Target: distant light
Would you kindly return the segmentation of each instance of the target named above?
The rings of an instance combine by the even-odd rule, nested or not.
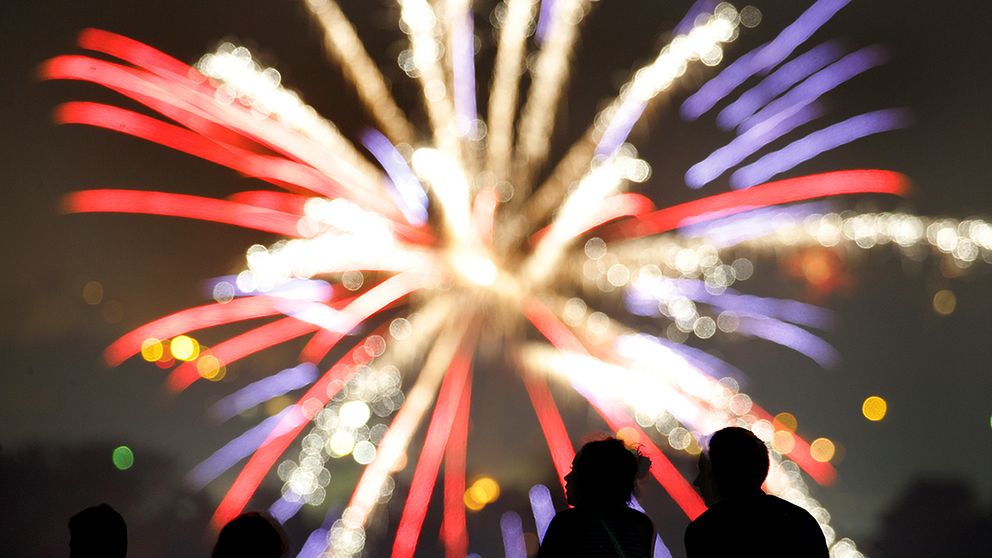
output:
[[[944,316],[949,315],[955,311],[957,302],[955,294],[947,288],[939,291],[934,295],[932,303],[934,311],[939,314]]]
[[[835,444],[830,440],[826,438],[818,438],[811,443],[810,448],[810,454],[813,459],[819,462],[824,463],[828,462],[833,459],[836,451]]]
[[[798,422],[795,416],[788,412],[781,412],[774,417],[774,424],[778,430],[782,430],[790,432],[795,432],[798,426]]]
[[[762,14],[758,8],[748,5],[743,8],[740,12],[740,22],[744,27],[753,28],[760,24],[762,18]]]
[[[160,360],[164,353],[164,347],[160,340],[154,337],[150,337],[141,342],[141,354],[143,359],[149,362],[154,362]]]
[[[886,400],[878,396],[870,396],[864,400],[862,407],[862,412],[866,419],[876,422],[883,420],[887,413],[887,408],[888,406]]]
[[[134,454],[130,448],[122,445],[114,449],[112,455],[112,461],[115,467],[119,470],[126,470],[131,468],[134,463]]]
[[[463,502],[466,507],[467,508],[472,511],[479,511],[485,507],[485,504],[476,500],[473,496],[471,490],[466,490],[463,496]]]
[[[172,339],[170,346],[170,352],[172,356],[178,360],[187,361],[191,361],[197,358],[200,350],[199,343],[194,339],[185,335],[181,335]]]
[[[501,491],[499,484],[493,479],[489,477],[480,477],[467,488],[463,496],[463,501],[466,507],[473,511],[478,511],[499,498]]]
[[[89,305],[96,305],[100,304],[104,296],[104,290],[102,284],[98,281],[93,280],[86,283],[83,288],[82,293],[83,300]]]
[[[786,430],[779,430],[774,433],[772,440],[772,444],[775,450],[784,455],[791,453],[795,447],[795,439],[792,433]]]
[[[370,464],[374,460],[377,453],[376,447],[369,441],[361,441],[354,445],[353,454],[353,459],[358,463],[364,465]]]
[[[365,425],[371,416],[371,411],[368,405],[364,401],[354,400],[342,404],[339,411],[339,415],[341,422],[345,427],[353,429]]]
[[[226,376],[226,369],[221,361],[216,357],[210,354],[204,354],[197,360],[196,365],[197,370],[201,377],[211,381],[220,381]]]
[[[329,441],[328,445],[332,456],[339,457],[347,455],[352,452],[355,447],[355,437],[351,432],[343,430],[339,430],[332,435]]]

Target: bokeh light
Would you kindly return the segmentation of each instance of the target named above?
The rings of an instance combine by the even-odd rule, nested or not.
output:
[[[777,430],[773,436],[772,440],[772,444],[775,450],[784,455],[792,452],[795,447],[795,437],[790,431],[784,430]]]
[[[226,375],[226,369],[223,364],[216,356],[209,354],[203,354],[198,359],[196,363],[197,372],[204,378],[211,381],[221,381]]]
[[[819,462],[824,463],[831,461],[836,453],[836,446],[830,439],[820,437],[813,441],[810,445],[810,454],[813,459]]]
[[[134,455],[131,449],[125,444],[114,449],[112,453],[112,461],[115,467],[119,470],[126,470],[131,468],[134,463]]]
[[[499,485],[493,478],[484,476],[479,478],[468,487],[465,492],[463,498],[466,507],[473,511],[479,511],[487,505],[497,500],[501,493],[501,489]]]
[[[865,418],[870,421],[877,422],[883,420],[887,414],[888,406],[887,401],[883,398],[879,396],[870,396],[864,400],[862,407],[862,412]]]
[[[159,361],[164,355],[164,347],[162,343],[158,338],[150,337],[142,341],[141,346],[141,354],[144,361],[153,362]]]
[[[194,339],[185,335],[180,335],[172,339],[169,346],[171,355],[177,360],[186,361],[191,361],[197,358],[200,350],[199,343]]]
[[[792,413],[786,412],[781,412],[774,417],[774,426],[779,430],[783,430],[789,432],[795,432],[799,423],[796,418]]]
[[[89,305],[97,305],[102,302],[104,295],[104,290],[103,285],[99,281],[91,280],[84,285],[82,292],[82,296],[85,303]]]
[[[945,316],[949,315],[955,311],[957,303],[956,295],[950,290],[944,289],[935,293],[932,302],[933,309],[937,314]]]

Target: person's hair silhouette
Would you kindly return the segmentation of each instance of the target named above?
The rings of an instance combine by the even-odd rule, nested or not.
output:
[[[575,507],[557,512],[548,528],[538,554],[538,558],[587,558],[598,557],[621,558],[649,558],[653,555],[654,527],[647,516],[626,506],[632,500],[637,480],[645,474],[650,466],[650,460],[614,437],[586,443],[573,459],[571,472],[564,477],[567,504]]]
[[[828,552],[823,533],[818,523],[806,510],[774,496],[765,494],[761,488],[770,468],[767,446],[749,430],[736,427],[728,427],[714,433],[709,440],[708,451],[699,456],[699,474],[694,482],[699,489],[709,508],[689,525],[685,534],[685,545],[688,558],[702,558],[732,556],[761,556],[769,558],[827,558]]]
[[[222,528],[212,552],[211,558],[281,558],[285,556],[287,548],[286,541],[281,528],[270,518],[258,512],[246,512],[233,519]]]
[[[70,558],[124,558],[127,553],[127,530],[125,521],[120,514],[109,505],[104,503],[87,508],[72,516],[67,523],[70,533]]]

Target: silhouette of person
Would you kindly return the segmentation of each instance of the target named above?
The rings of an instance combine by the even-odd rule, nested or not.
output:
[[[736,427],[728,427],[714,433],[710,439],[708,452],[701,454],[699,462],[700,473],[694,481],[709,508],[688,526],[684,540],[688,558],[703,558],[733,556],[761,556],[767,558],[828,558],[828,552],[823,533],[815,519],[805,510],[780,498],[763,493],[761,487],[767,475],[769,466],[768,450],[764,443],[748,430]]]
[[[257,512],[246,512],[233,519],[222,528],[212,552],[211,558],[284,558],[287,551],[287,546],[284,534],[276,522],[267,516]]]
[[[70,533],[70,558],[124,558],[127,553],[127,529],[125,521],[119,513],[106,503],[86,508],[71,517],[68,522],[68,526]]]
[[[573,459],[571,472],[565,476],[566,501],[572,508],[559,511],[551,521],[539,550],[537,558],[652,558],[655,534],[652,522],[646,515],[627,506],[633,496],[636,480],[646,474],[651,461],[635,449],[628,449],[622,441],[613,437],[586,443]]]

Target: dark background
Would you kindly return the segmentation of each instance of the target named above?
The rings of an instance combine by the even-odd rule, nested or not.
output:
[[[47,57],[74,51],[74,35],[87,25],[124,33],[191,63],[225,37],[250,47],[310,103],[352,136],[367,123],[340,72],[323,58],[319,33],[301,6],[291,0],[136,2],[102,0],[87,2],[5,2],[0,17],[4,53],[2,91],[3,264],[0,268],[0,503],[0,553],[7,555],[65,555],[68,515],[103,500],[120,509],[130,524],[133,555],[204,555],[210,543],[202,525],[230,478],[191,494],[180,483],[186,471],[253,422],[213,425],[205,408],[238,384],[288,365],[293,352],[272,350],[240,365],[229,384],[198,386],[179,396],[167,395],[160,369],[135,362],[107,370],[99,354],[118,335],[143,322],[202,301],[202,279],[238,270],[246,246],[272,238],[219,225],[146,216],[59,215],[58,199],[69,191],[95,187],[159,189],[217,197],[256,186],[226,170],[141,141],[99,130],[51,124],[52,108],[68,100],[100,100],[130,106],[92,85],[38,82],[35,69]],[[805,437],[827,436],[840,445],[837,485],[813,492],[833,514],[832,526],[875,556],[988,556],[992,458],[989,274],[982,263],[961,277],[947,279],[936,264],[907,270],[892,253],[878,249],[845,265],[850,285],[816,300],[839,311],[840,325],[825,335],[843,354],[841,366],[827,371],[782,348],[754,343],[711,347],[749,373],[748,391],[768,410],[794,412]],[[990,14],[985,2],[966,0],[952,3],[854,0],[806,45],[840,36],[851,49],[879,42],[889,48],[893,61],[829,93],[830,121],[884,107],[910,107],[915,117],[913,128],[867,138],[796,167],[791,176],[843,168],[886,168],[908,174],[915,191],[906,203],[874,201],[874,207],[902,207],[925,215],[988,216],[992,211],[990,181]],[[553,150],[561,153],[633,68],[651,56],[690,3],[649,0],[599,1],[585,25]],[[550,481],[551,470],[536,431],[515,376],[482,365],[477,394],[506,394],[479,398],[473,411],[471,472],[492,474],[506,489],[496,508],[528,513],[523,494],[533,481]],[[632,137],[655,171],[647,190],[660,205],[726,189],[720,180],[700,193],[686,190],[679,179],[686,168],[731,138],[712,126],[712,114],[691,125],[681,122],[670,105]],[[424,125],[415,86],[395,65],[395,56],[405,47],[392,2],[342,1],[414,122]],[[766,17],[729,49],[729,59],[769,39],[800,12],[807,2],[755,1]],[[658,528],[677,556],[685,520],[651,487],[645,496]],[[769,262],[745,288],[762,293],[805,298],[808,293]],[[498,555],[498,513],[489,509],[470,518],[474,549],[486,556]],[[494,49],[486,22],[491,5],[479,5],[480,75],[487,75]],[[868,423],[860,414],[860,402],[871,393],[887,397],[891,413],[882,423]],[[576,440],[600,427],[573,401],[564,402]],[[948,317],[932,311],[931,296],[942,287],[955,291],[959,307]],[[136,450],[135,468],[116,472],[109,459],[112,448],[122,443]],[[320,509],[289,525],[295,544],[322,519]],[[106,296],[98,307],[84,304],[81,288],[91,279],[102,282]],[[687,89],[715,72],[708,69],[689,73]],[[436,528],[429,518],[425,534],[428,556]],[[233,330],[205,333],[206,342],[217,342]],[[677,463],[690,476],[693,464],[681,458]]]

